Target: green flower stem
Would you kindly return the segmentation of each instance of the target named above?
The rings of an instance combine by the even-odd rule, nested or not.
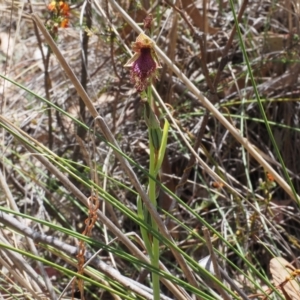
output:
[[[156,140],[153,136],[160,135],[155,133],[161,131],[159,122],[154,114],[152,110],[152,96],[151,85],[147,91],[147,98],[148,102],[145,106],[149,105],[149,110],[148,115],[152,122],[148,124],[149,143],[150,151],[149,174],[156,178],[158,171],[157,173],[158,152],[160,147],[160,143],[159,136]],[[150,258],[151,259],[151,263],[155,268],[159,269],[159,240],[152,236],[152,246]],[[152,272],[152,276],[153,300],[160,300],[160,286],[159,281],[160,279],[158,274]],[[149,177],[149,189],[148,191],[150,200],[155,208],[157,207],[156,182]],[[159,229],[155,221],[152,218],[151,222],[152,228],[156,231]]]
[[[159,268],[159,241],[156,237],[152,237],[152,255],[151,262],[154,268]],[[155,165],[157,161],[158,160],[154,157],[157,155],[150,138],[150,167],[149,174],[155,177],[157,175],[155,171]],[[152,274],[152,278],[153,290],[154,300],[160,300],[160,296],[159,275],[153,272]],[[153,179],[149,178],[149,197],[154,207],[157,207],[156,183]],[[154,219],[152,217],[151,223],[152,227],[156,232],[158,229],[158,227]],[[149,135],[150,133],[150,128],[149,130]]]
[[[152,249],[150,241],[147,230],[143,227],[141,225],[140,229],[142,237],[143,240],[148,254],[152,263],[153,260]],[[147,223],[147,219],[149,214],[148,212],[143,205],[140,195],[138,195],[137,200],[137,207],[138,215],[143,221]]]
[[[152,109],[152,94],[151,87],[148,87],[146,96],[148,101],[145,104],[144,118],[148,128],[150,154],[149,171],[149,180],[148,191],[149,197],[154,207],[157,208],[157,197],[158,195],[156,181],[152,178],[157,178],[161,167],[166,148],[169,124],[166,120],[163,131],[162,130],[158,119]],[[141,234],[153,267],[159,270],[159,239],[151,235],[150,237],[146,229],[141,227]],[[140,197],[138,195],[137,204],[138,214],[142,220],[151,226],[154,231],[158,231],[158,227],[154,219],[151,218],[149,213],[143,205]],[[160,285],[159,283],[160,279],[159,275],[152,271],[152,277],[153,299],[156,300],[160,300]]]

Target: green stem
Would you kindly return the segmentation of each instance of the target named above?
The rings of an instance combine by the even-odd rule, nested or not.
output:
[[[144,109],[144,115],[148,130],[150,155],[148,195],[154,207],[157,208],[157,188],[156,179],[162,164],[166,149],[169,125],[168,121],[166,119],[163,130],[161,129],[159,120],[152,109],[151,87],[150,86],[144,95],[147,99]],[[141,227],[141,234],[153,267],[159,269],[159,239],[149,236],[148,232],[145,228]],[[154,219],[152,219],[148,211],[142,202],[140,196],[138,196],[137,203],[138,215],[143,221],[155,231],[158,231],[158,227]],[[160,278],[158,274],[152,271],[152,283],[154,300],[160,299],[160,289],[159,282]]]
[[[157,238],[153,237],[152,246],[152,260],[151,262],[153,266],[154,267],[158,269],[159,267],[159,241]],[[154,300],[159,300],[160,298],[159,276],[159,275],[153,272],[152,273],[152,280],[153,286]],[[150,177],[149,182],[149,197],[154,207],[157,207],[156,192],[156,182],[152,179]],[[155,151],[154,147],[153,147],[150,142],[150,168],[149,172],[152,176],[156,177],[155,166]],[[153,218],[151,223],[153,230],[157,231],[158,227],[154,219]]]
[[[140,229],[143,241],[144,241],[146,249],[152,263],[153,257],[152,252],[152,248],[148,234],[147,230],[141,226]],[[147,222],[147,219],[148,213],[143,206],[143,204],[140,195],[138,195],[137,202],[137,209],[139,217],[146,222]]]
[[[155,178],[156,178],[157,174],[156,166],[157,162],[157,155],[158,151],[154,147],[152,143],[151,134],[151,128],[148,128],[149,135],[150,155],[150,159],[149,174]],[[156,237],[152,237],[152,255],[150,255],[151,261],[152,266],[159,269],[159,241]],[[160,294],[159,275],[152,271],[152,282],[153,294],[154,300],[160,300]],[[156,183],[153,179],[149,178],[149,197],[155,209],[157,206]],[[149,87],[147,93],[148,102],[151,109],[152,107],[151,87]],[[152,218],[151,223],[153,230],[157,231],[158,227],[154,219]]]

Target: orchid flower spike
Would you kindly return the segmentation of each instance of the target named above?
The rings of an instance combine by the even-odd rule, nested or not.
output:
[[[136,40],[132,45],[132,49],[135,53],[131,59],[125,64],[125,67],[130,67],[131,80],[138,92],[143,92],[152,82],[152,80],[156,78],[157,69],[161,67],[156,53],[154,49],[154,43],[148,36],[143,33],[141,33]]]

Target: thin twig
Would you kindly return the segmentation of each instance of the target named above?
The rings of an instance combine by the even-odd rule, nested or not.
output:
[[[224,49],[222,53],[222,57],[213,83],[214,88],[217,89],[217,86],[219,82],[221,74],[226,65],[227,55],[230,48],[236,32],[236,26],[234,26],[231,32],[230,36]],[[249,0],[244,0],[239,12],[237,20],[240,23],[242,19],[242,17],[247,6]]]
[[[222,280],[218,264],[216,258],[211,241],[211,238],[208,230],[205,226],[202,230],[204,235],[204,238],[206,242],[206,245],[209,251],[211,260],[212,260],[215,276],[221,283],[222,281]],[[217,290],[222,296],[224,300],[230,300],[229,296],[219,285],[215,284],[214,286]]]
[[[189,177],[191,171],[196,161],[196,156],[192,155],[191,155],[188,163],[185,169],[184,170],[182,175],[175,189],[175,192],[178,197],[181,197],[181,195],[183,191],[183,187],[187,181]],[[196,151],[200,147],[201,143],[205,130],[205,128],[208,122],[209,117],[209,113],[207,112],[204,117],[194,143],[193,149]],[[169,208],[169,212],[172,212],[175,207],[177,202],[173,199],[171,204]],[[166,219],[166,224],[167,226],[170,219],[169,215]]]
[[[201,65],[202,71],[208,86],[210,90],[213,95],[215,94],[215,89],[211,79],[209,75],[209,71],[207,67],[206,58],[206,32],[204,32],[204,36],[202,41],[202,37],[198,34],[193,26],[187,18],[184,11],[173,4],[169,1],[165,0],[165,2],[179,13],[188,26],[195,37],[197,37],[200,47],[202,60],[201,58]],[[204,19],[204,14],[203,17]]]

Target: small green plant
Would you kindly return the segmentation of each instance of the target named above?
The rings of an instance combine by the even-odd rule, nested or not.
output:
[[[133,57],[127,62],[125,66],[130,68],[131,80],[137,90],[140,94],[144,107],[144,119],[148,129],[149,144],[150,152],[149,175],[148,195],[154,208],[157,209],[157,199],[159,192],[155,181],[159,179],[159,173],[166,149],[169,122],[165,120],[164,130],[162,131],[159,119],[153,109],[155,104],[152,95],[151,85],[157,74],[157,69],[161,67],[155,51],[153,47],[154,43],[146,34],[141,33],[137,38],[135,43],[132,44],[132,49],[135,53]],[[157,270],[159,269],[159,240],[148,233],[144,227],[141,227],[141,231],[142,237],[153,267]],[[139,195],[137,199],[138,214],[142,220],[148,224],[154,231],[158,232],[158,227],[154,219],[151,219],[149,213],[143,204]],[[152,272],[152,279],[154,300],[160,300],[160,295],[159,275],[156,272]],[[144,22],[145,29],[151,27],[151,19],[147,18]]]

